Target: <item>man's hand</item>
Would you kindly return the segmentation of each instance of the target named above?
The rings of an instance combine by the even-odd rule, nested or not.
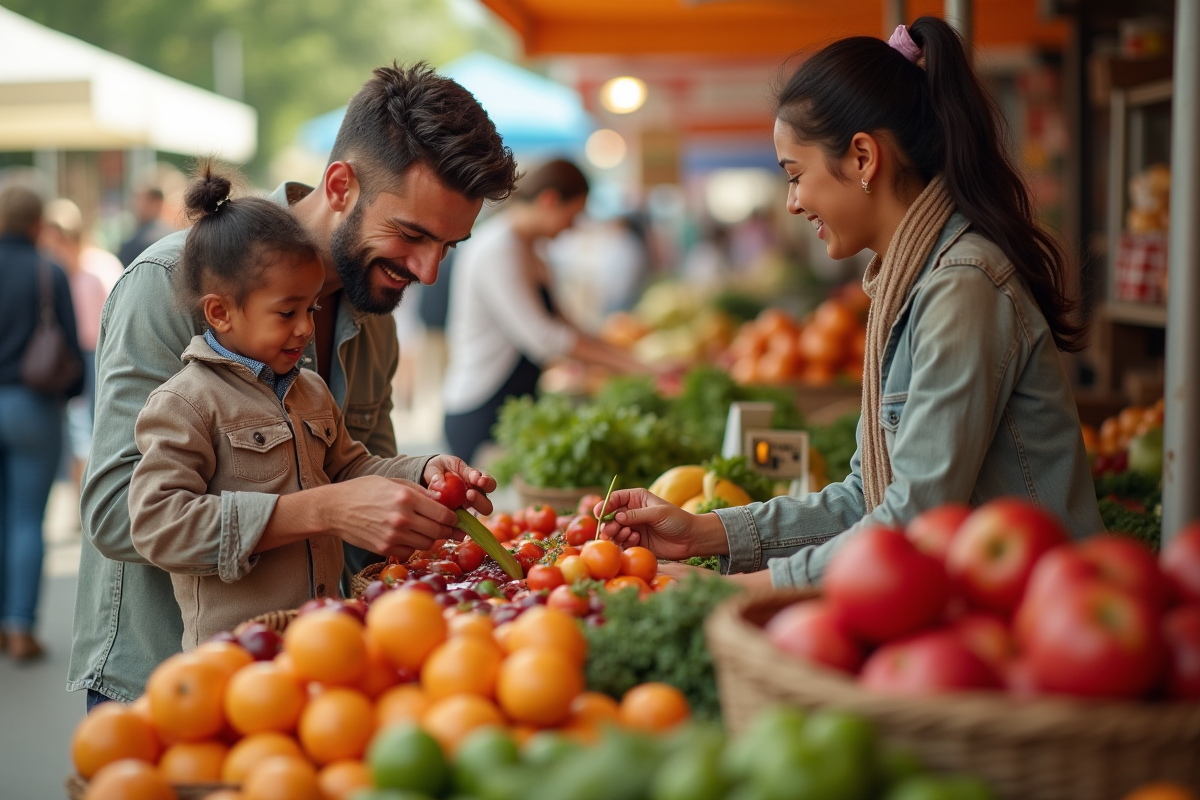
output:
[[[608,509],[615,512],[613,521],[601,523],[600,537],[613,540],[623,548],[635,546],[646,547],[661,558],[676,561],[699,555],[717,554],[719,550],[709,551],[708,536],[698,537],[699,529],[707,526],[698,524],[703,518],[685,511],[643,489],[629,489],[614,491],[609,499]],[[602,504],[597,504],[592,513],[600,514]],[[728,543],[722,542],[712,546],[717,547]]]
[[[406,558],[415,550],[429,550],[436,539],[461,538],[462,534],[454,528],[457,519],[454,513],[438,503],[432,491],[409,481],[378,476],[364,476],[325,487],[319,491],[337,491],[336,505],[328,509],[330,533],[352,544],[382,555]]]
[[[460,459],[449,455],[436,455],[427,462],[423,475],[424,482],[433,491],[439,491],[444,473],[451,472],[459,475],[467,486],[467,504],[486,516],[492,513],[493,507],[486,494],[496,490],[497,484],[494,478],[468,465]]]

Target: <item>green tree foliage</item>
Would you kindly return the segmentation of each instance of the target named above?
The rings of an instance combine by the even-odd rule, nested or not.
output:
[[[248,168],[261,182],[271,157],[291,142],[299,123],[342,105],[370,75],[370,69],[393,60],[408,62],[423,59],[439,65],[477,47],[510,56],[513,44],[498,24],[470,25],[450,7],[455,0],[356,0],[347,3],[324,0],[190,0],[181,4],[159,0],[4,0],[5,8],[203,89],[214,89],[213,38],[223,31],[238,30],[243,40],[244,100],[259,111],[259,153]]]

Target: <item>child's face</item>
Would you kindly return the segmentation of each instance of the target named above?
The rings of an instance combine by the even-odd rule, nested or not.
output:
[[[223,346],[246,357],[263,362],[278,374],[286,373],[297,365],[314,331],[313,317],[325,275],[323,265],[314,257],[297,261],[295,256],[288,256],[264,270],[261,284],[247,295],[241,307],[222,297],[222,311],[214,313],[207,302],[205,308],[209,323]]]

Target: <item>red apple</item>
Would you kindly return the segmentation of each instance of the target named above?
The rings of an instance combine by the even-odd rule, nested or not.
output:
[[[1171,698],[1181,700],[1200,700],[1200,604],[1189,604],[1170,611],[1163,621],[1163,632],[1169,653],[1168,676],[1168,690]]]
[[[351,617],[364,625],[368,608],[367,604],[363,601],[358,599],[346,599],[339,602],[335,601],[334,609]]]
[[[1016,652],[1012,637],[1006,623],[997,616],[974,612],[958,618],[950,626],[963,642],[965,646],[986,663],[998,674],[1003,674],[1009,663],[1014,659]]]
[[[1200,521],[1195,521],[1178,532],[1163,549],[1161,556],[1161,568],[1168,578],[1177,600],[1184,603],[1200,603]]]
[[[1023,500],[1003,498],[985,504],[970,515],[961,525],[951,544],[946,563],[946,568],[957,591],[974,607],[1008,616],[1014,611],[1022,596],[1035,562],[1051,548],[1068,540],[1067,533],[1053,516]]]
[[[884,645],[868,658],[861,671],[860,680],[863,686],[869,689],[894,694],[915,695],[954,691],[994,689],[1000,686],[997,676],[987,664],[968,648],[954,631],[942,629],[919,634],[913,637]]]
[[[1009,662],[1000,675],[1004,686],[1011,695],[1022,698],[1032,698],[1041,694],[1036,682],[1031,666],[1027,658],[1018,658]]]
[[[1130,592],[1097,579],[1082,580],[1035,603],[1029,602],[1032,616],[1023,634],[1022,644],[1036,685],[1043,690],[1089,697],[1139,698],[1154,685],[1163,662],[1164,645],[1159,622],[1149,603]]]
[[[863,656],[862,649],[854,639],[828,603],[816,600],[794,603],[775,615],[767,624],[765,630],[767,636],[776,647],[792,656],[854,674],[862,664]]]
[[[297,616],[301,616],[336,605],[339,602],[333,598],[325,597],[311,599],[302,604],[297,610]]]
[[[885,642],[914,633],[936,621],[945,609],[948,593],[948,583],[944,569],[935,559],[922,553],[898,530],[880,526],[866,529],[853,536],[833,557],[824,575],[824,590],[831,607],[853,635],[868,642]]]
[[[972,512],[972,508],[963,504],[949,503],[921,513],[910,522],[906,529],[906,534],[919,550],[935,558],[944,565],[950,547],[950,543],[959,527]]]
[[[261,623],[250,623],[237,636],[237,642],[254,657],[255,661],[263,661],[272,660],[282,649],[283,639],[277,632]]]

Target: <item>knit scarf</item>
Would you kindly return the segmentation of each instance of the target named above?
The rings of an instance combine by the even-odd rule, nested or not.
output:
[[[867,322],[862,401],[862,477],[866,509],[868,513],[883,502],[885,493],[893,478],[884,430],[881,426],[882,364],[889,336],[907,296],[934,246],[942,229],[955,209],[941,175],[933,179],[907,211],[883,256],[876,255],[869,264],[863,280],[864,290],[871,299]]]

